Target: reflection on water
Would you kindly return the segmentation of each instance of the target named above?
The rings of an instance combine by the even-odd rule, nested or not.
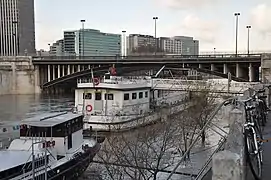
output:
[[[73,95],[56,95],[52,96],[38,95],[3,95],[5,96],[0,96],[0,121],[17,121],[21,120],[26,117],[30,117],[40,113],[48,112],[53,111],[60,111],[69,110],[73,107],[74,103],[74,99]]]

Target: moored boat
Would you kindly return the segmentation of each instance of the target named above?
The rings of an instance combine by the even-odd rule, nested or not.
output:
[[[59,112],[57,113],[52,113],[42,114],[22,121],[20,127],[20,138],[12,141],[8,149],[0,151],[0,179],[3,180],[31,179],[44,180],[50,179],[51,180],[75,180],[84,172],[91,162],[93,158],[100,149],[100,145],[93,139],[83,139],[83,116],[69,112]]]

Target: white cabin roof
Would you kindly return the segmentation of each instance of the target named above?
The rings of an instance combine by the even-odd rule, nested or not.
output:
[[[22,120],[21,124],[24,124],[32,126],[41,127],[52,127],[56,125],[60,124],[69,120],[74,119],[83,115],[78,114],[75,114],[71,112],[56,112],[54,113],[47,113],[41,114],[37,116],[29,118]]]
[[[0,151],[0,156],[1,162],[5,162],[4,163],[0,163],[0,171],[3,171],[13,167],[15,167],[19,165],[24,164],[32,160],[31,157],[31,151]]]

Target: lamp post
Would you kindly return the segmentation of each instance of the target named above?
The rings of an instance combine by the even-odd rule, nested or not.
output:
[[[250,43],[250,33],[251,25],[250,25],[246,26],[246,27],[248,31],[248,35],[247,44],[247,52],[249,56],[250,51],[249,53]]]
[[[122,36],[123,41],[122,39],[123,43],[122,42],[123,48],[122,46],[123,51],[122,56],[125,56],[126,55],[125,51],[126,49],[125,45],[126,47],[126,34],[125,36],[126,31],[124,30],[123,29],[122,34],[123,38]]]
[[[240,18],[238,18],[240,15],[239,11],[238,13],[234,13],[234,15],[236,18],[236,44],[235,51],[237,57],[238,51],[238,19]]]
[[[84,58],[84,40],[85,42],[84,37],[84,26],[85,20],[83,19],[79,21],[82,23],[82,36],[81,40],[82,46],[82,50],[80,51],[82,51],[82,55]],[[79,53],[81,54],[81,52]]]
[[[50,56],[51,53],[51,47],[50,49],[51,44],[49,43],[48,42],[49,51],[48,49],[49,53]]]
[[[158,17],[153,17],[154,23],[155,39],[155,56],[157,52],[157,23]]]
[[[216,53],[216,48],[214,48],[214,57]]]

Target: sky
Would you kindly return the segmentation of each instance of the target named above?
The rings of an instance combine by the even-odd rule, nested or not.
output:
[[[98,29],[104,32],[121,34],[121,30],[126,30],[128,34],[145,34],[154,35],[154,21],[151,17],[156,16],[159,18],[157,22],[157,36],[191,36],[200,41],[200,51],[208,53],[213,52],[215,47],[216,52],[235,52],[235,25],[236,19],[234,15],[235,12],[240,12],[238,34],[238,51],[243,52],[247,52],[248,36],[247,25],[251,25],[250,34],[250,52],[271,51],[271,17],[271,0],[75,0],[35,0],[35,7],[36,42],[37,49],[43,49],[48,50],[50,44],[63,37],[63,30],[75,30],[81,28],[80,19],[86,19],[85,28]]]

